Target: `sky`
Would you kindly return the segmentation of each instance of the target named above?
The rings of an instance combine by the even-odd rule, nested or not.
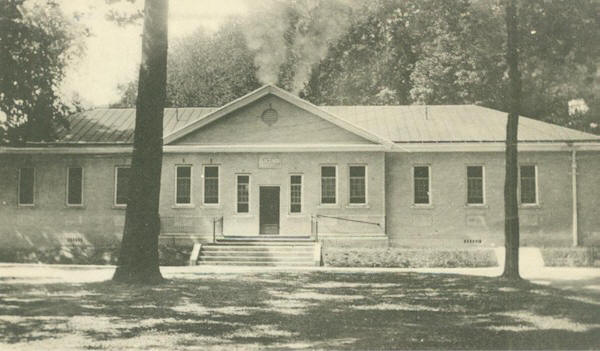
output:
[[[78,93],[86,104],[94,106],[104,106],[119,99],[117,86],[134,80],[137,76],[141,54],[141,24],[121,27],[105,18],[108,8],[104,0],[58,0],[65,14],[84,13],[78,20],[90,29],[91,35],[86,41],[86,51],[83,57],[69,67],[62,89],[65,94],[69,96],[74,92]],[[224,20],[233,15],[243,15],[247,13],[250,0],[169,0],[169,41],[184,36],[202,27],[208,31],[215,31]],[[127,1],[122,1],[113,6],[118,9],[128,10],[143,6],[143,0],[138,0],[134,5]]]

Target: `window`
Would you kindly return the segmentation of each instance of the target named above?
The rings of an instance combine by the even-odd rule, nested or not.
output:
[[[34,205],[34,184],[35,172],[34,168],[27,167],[19,169],[18,196],[18,205]]]
[[[467,204],[484,204],[484,191],[483,166],[467,166]]]
[[[537,204],[536,166],[532,165],[526,165],[524,166],[520,166],[520,200],[521,204]]]
[[[413,170],[414,190],[414,204],[430,204],[430,166],[415,166]]]
[[[301,213],[302,209],[302,175],[290,175],[290,213]]]
[[[237,175],[237,213],[249,213],[249,182],[250,178],[249,175]]]
[[[116,181],[115,188],[115,205],[119,206],[123,206],[127,204],[128,200],[129,182],[131,171],[129,167],[117,167],[116,170],[115,183]]]
[[[83,169],[80,167],[71,167],[67,169],[67,205],[74,206],[79,206],[83,204]]]
[[[350,204],[366,204],[366,166],[350,166],[349,170],[350,176],[349,180],[350,190]]]
[[[337,170],[335,166],[321,166],[321,204],[335,204],[336,202],[337,189],[336,184],[336,176]]]
[[[204,166],[204,204],[219,204],[219,166]]]
[[[176,166],[176,204],[183,204],[181,205],[191,204],[191,173],[192,167],[187,165]]]

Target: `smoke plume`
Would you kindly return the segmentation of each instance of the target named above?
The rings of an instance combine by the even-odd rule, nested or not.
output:
[[[326,57],[329,46],[342,36],[347,30],[350,24],[350,17],[353,9],[352,0],[298,0],[293,2],[277,0],[255,2],[254,12],[249,16],[245,35],[249,48],[255,52],[255,63],[257,67],[257,79],[264,84],[278,84],[280,69],[289,57],[293,57],[293,77],[290,83],[290,87],[293,93],[297,94],[303,88],[310,78],[312,68]]]

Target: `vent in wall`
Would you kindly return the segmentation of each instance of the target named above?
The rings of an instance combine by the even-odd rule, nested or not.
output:
[[[482,242],[482,240],[480,239],[464,239],[464,244],[481,244]]]

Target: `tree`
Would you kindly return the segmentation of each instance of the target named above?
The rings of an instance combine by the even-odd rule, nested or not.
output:
[[[509,111],[507,121],[504,198],[505,218],[505,265],[502,277],[511,280],[519,280],[519,222],[517,192],[518,170],[518,129],[521,93],[521,79],[519,71],[518,38],[518,22],[516,0],[506,0],[506,23],[507,33],[506,60],[508,68],[509,84]]]
[[[163,279],[159,268],[158,253],[158,237],[160,233],[159,203],[162,157],[163,116],[166,96],[167,51],[168,43],[168,4],[167,0],[145,0],[144,25],[142,43],[142,58],[140,66],[133,150],[129,184],[128,203],[126,211],[125,224],[120,254],[113,280],[121,282],[147,284],[160,283]]]
[[[261,85],[256,78],[256,69],[253,64],[254,56],[248,48],[245,41],[242,27],[239,20],[233,18],[224,23],[217,32],[209,35],[201,28],[190,34],[176,40],[169,48],[167,75],[167,106],[180,107],[211,106],[220,106],[257,88]],[[121,98],[119,102],[111,105],[111,107],[134,107],[137,93],[137,82],[131,82],[119,87]]]
[[[83,39],[86,35],[86,29],[65,15],[56,3],[47,0],[46,6],[27,4],[22,0],[0,0],[0,115],[5,118],[0,118],[0,143],[23,143],[29,141],[51,141],[55,139],[55,131],[58,126],[67,126],[65,116],[77,109],[77,105],[63,96],[59,90],[68,65],[82,54],[84,50]]]

